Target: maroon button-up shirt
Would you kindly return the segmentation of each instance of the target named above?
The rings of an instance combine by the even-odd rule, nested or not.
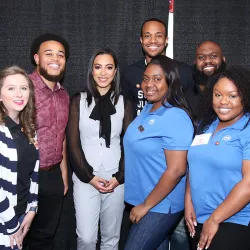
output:
[[[47,167],[54,164],[59,163],[62,161],[63,142],[65,137],[65,131],[68,120],[69,104],[69,97],[67,92],[58,82],[54,87],[53,91],[47,86],[39,75],[35,70],[30,76],[34,84],[35,90],[36,103],[37,113],[36,119],[37,125],[37,129],[38,143],[40,158],[40,168]]]

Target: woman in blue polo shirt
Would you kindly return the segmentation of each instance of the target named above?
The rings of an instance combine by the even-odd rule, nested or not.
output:
[[[124,138],[125,162],[125,201],[134,206],[130,214],[130,220],[134,223],[131,229],[125,248],[130,250],[137,249],[168,249],[168,234],[177,225],[183,214],[184,203],[185,176],[187,164],[187,152],[192,141],[194,131],[191,116],[190,110],[184,98],[176,65],[174,61],[164,56],[156,56],[146,67],[141,87],[148,103],[144,108],[139,116],[132,122],[128,128]]]
[[[250,72],[242,68],[232,67],[218,77],[204,93],[204,97],[200,105],[203,114],[204,114],[199,125],[199,134],[195,137],[188,154],[189,170],[189,181],[187,181],[187,188],[185,200],[185,217],[190,233],[193,238],[193,249],[226,250],[245,250],[250,249],[250,229],[249,225],[250,219],[250,122]]]

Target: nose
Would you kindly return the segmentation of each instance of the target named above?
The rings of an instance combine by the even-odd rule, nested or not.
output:
[[[151,43],[155,43],[157,41],[156,36],[152,35],[151,38]]]
[[[106,72],[105,68],[102,68],[101,71],[101,75],[105,75],[106,73]]]
[[[61,57],[57,54],[56,53],[52,54],[52,59],[55,60],[59,60],[60,58]]]
[[[211,59],[210,55],[206,55],[204,59],[204,63],[208,64],[209,63],[213,60]]]
[[[148,79],[145,83],[146,86],[149,87],[153,85],[153,83],[151,79]]]
[[[17,89],[16,92],[16,96],[18,97],[22,97],[23,93],[22,95],[22,90],[21,89]]]
[[[228,103],[228,99],[227,96],[222,96],[221,100],[220,101],[221,104],[224,105]]]

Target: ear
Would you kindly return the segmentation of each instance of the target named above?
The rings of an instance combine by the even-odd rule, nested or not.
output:
[[[37,54],[34,55],[34,59],[36,63],[37,66],[39,63],[39,55]]]
[[[167,46],[169,39],[170,38],[166,37],[165,42],[165,46]]]
[[[222,59],[225,63],[226,61],[226,59],[224,55],[222,58]]]
[[[140,37],[140,42],[142,45],[142,37]]]

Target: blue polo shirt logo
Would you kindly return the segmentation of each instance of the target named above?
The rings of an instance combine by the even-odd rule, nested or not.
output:
[[[155,123],[155,119],[152,119],[148,121],[149,126],[150,125],[153,125]]]
[[[222,140],[226,141],[230,141],[231,140],[231,136],[229,135],[227,135],[223,137]]]

